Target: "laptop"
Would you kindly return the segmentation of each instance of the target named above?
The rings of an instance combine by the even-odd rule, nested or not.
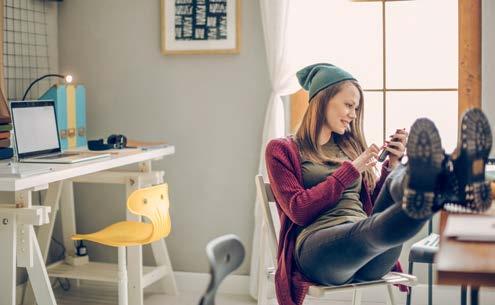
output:
[[[10,104],[15,137],[16,150],[19,162],[38,163],[64,163],[62,164],[74,163],[108,157],[111,154],[98,154],[87,152],[63,152],[61,148],[57,124],[54,100],[43,100],[41,101],[25,101],[19,102],[15,101]]]

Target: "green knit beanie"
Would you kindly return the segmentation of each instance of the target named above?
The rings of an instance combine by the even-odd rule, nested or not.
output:
[[[309,99],[311,100],[318,92],[327,87],[346,80],[356,80],[351,74],[345,71],[340,68],[328,63],[318,63],[306,67],[297,72],[297,77],[301,86],[306,90],[309,91]]]

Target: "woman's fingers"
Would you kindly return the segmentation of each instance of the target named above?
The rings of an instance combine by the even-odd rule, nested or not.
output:
[[[367,148],[360,156],[353,161],[353,165],[361,172],[370,168],[374,167],[377,163],[378,154],[380,149],[379,148],[376,144],[373,144]]]
[[[400,130],[396,130],[396,132],[392,135],[388,136],[392,139],[396,139],[402,142],[404,142],[406,141],[408,136],[408,132],[404,129],[398,129]]]
[[[405,134],[396,134],[390,138],[392,138],[392,139],[396,141],[405,142],[407,138],[407,135]]]
[[[380,149],[376,144],[374,144],[370,145],[366,150],[365,153],[371,154],[372,153],[378,153]]]
[[[387,147],[386,150],[390,152],[392,154],[396,156],[401,157],[403,155],[403,151],[389,147]]]
[[[369,162],[366,164],[366,169],[368,169],[372,168],[376,166],[377,162],[378,161],[374,160]]]
[[[370,161],[370,160],[377,159],[378,157],[378,153],[374,151],[368,151],[364,153],[363,158],[364,163],[366,163]]]
[[[391,147],[396,149],[399,150],[404,151],[405,149],[405,147],[403,143],[401,142],[389,142],[387,145],[387,147]]]

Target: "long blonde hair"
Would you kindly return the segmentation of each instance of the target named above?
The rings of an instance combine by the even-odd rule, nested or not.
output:
[[[368,147],[366,143],[363,130],[364,100],[361,86],[355,80],[347,80],[328,87],[322,90],[318,93],[309,101],[309,105],[297,130],[295,136],[295,140],[303,158],[310,160],[316,163],[322,163],[330,161],[341,163],[345,160],[337,160],[331,156],[326,156],[318,143],[319,136],[323,126],[326,124],[326,109],[329,101],[342,90],[343,86],[347,84],[352,84],[357,88],[360,94],[359,108],[356,111],[356,118],[351,122],[350,127],[343,135],[332,133],[332,136],[338,146],[350,160],[355,160]],[[376,177],[374,169],[368,169],[363,174],[363,178],[366,184],[371,190],[374,189],[376,182]]]

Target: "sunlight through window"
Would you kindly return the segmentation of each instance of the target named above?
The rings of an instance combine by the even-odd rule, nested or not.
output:
[[[348,0],[319,0],[305,1],[292,1],[289,14],[287,54],[295,71],[307,65],[319,62],[327,62],[332,63],[348,71],[358,79],[365,91],[365,134],[368,143],[382,144],[384,139],[397,128],[410,127],[416,118],[428,117],[434,120],[441,134],[444,146],[449,152],[455,147],[457,136],[458,100],[457,96],[458,70],[458,10],[457,1],[445,0],[429,0],[395,1],[386,2],[384,11],[380,1],[372,2],[352,2]]]

